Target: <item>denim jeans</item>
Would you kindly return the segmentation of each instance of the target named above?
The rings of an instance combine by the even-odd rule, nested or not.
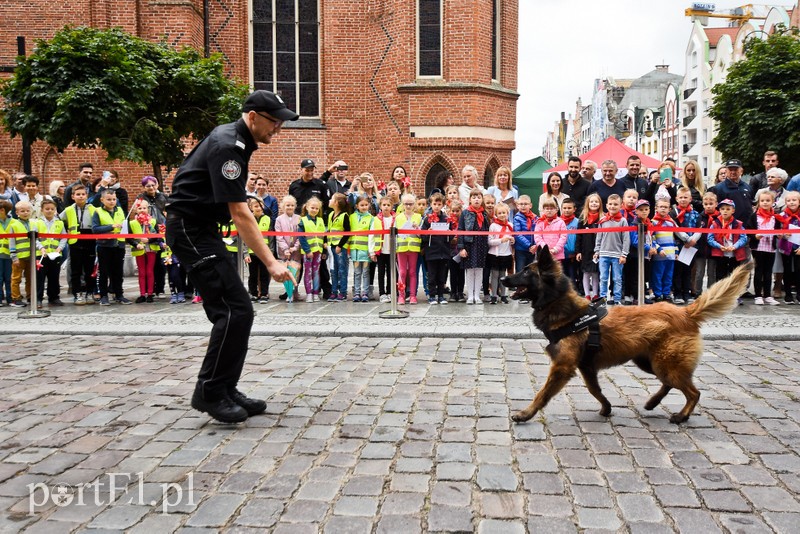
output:
[[[620,263],[619,258],[607,256],[599,256],[600,283],[600,297],[607,298],[609,275],[610,270],[613,276],[614,288],[613,300],[618,302],[622,300],[623,264]]]
[[[336,247],[331,246],[331,251],[333,255],[333,271],[331,275],[332,293],[337,293],[343,295],[347,295],[347,288],[349,265],[349,255],[347,249],[341,249],[340,253],[336,253]]]

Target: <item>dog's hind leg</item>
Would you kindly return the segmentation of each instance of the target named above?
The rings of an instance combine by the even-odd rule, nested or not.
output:
[[[611,405],[607,398],[603,394],[599,384],[596,370],[592,368],[579,367],[583,379],[587,388],[594,398],[596,398],[601,405],[601,408],[599,414],[603,416],[609,416],[612,410]]]
[[[647,411],[652,410],[662,402],[662,401],[672,388],[670,386],[662,385],[660,389],[648,400],[644,407]]]
[[[674,385],[674,387],[682,392],[686,398],[687,402],[681,411],[675,414],[670,417],[670,423],[677,424],[687,421],[689,417],[699,401],[700,395],[699,391],[692,382],[691,377],[688,377],[680,383]]]
[[[544,408],[551,399],[554,396],[564,387],[575,374],[575,368],[553,362],[547,380],[532,402],[527,408],[512,415],[512,420],[516,422],[522,422],[530,420],[538,411]]]

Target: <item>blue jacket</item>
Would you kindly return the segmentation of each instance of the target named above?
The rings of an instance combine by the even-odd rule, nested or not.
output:
[[[567,234],[567,241],[564,248],[565,258],[569,259],[569,257],[576,254],[576,246],[577,234]],[[579,218],[575,217],[570,223],[567,227],[568,230],[574,230],[578,228]]]
[[[514,246],[515,250],[529,251],[530,247],[533,246],[534,242],[533,232],[535,227],[535,218],[534,223],[531,228],[529,234],[516,235]],[[515,232],[528,232],[527,220],[526,216],[520,212],[517,212],[514,217],[513,222],[513,227]]]
[[[748,184],[741,180],[736,184],[729,179],[726,179],[710,189],[717,195],[718,202],[724,199],[729,199],[735,202],[734,218],[740,221],[749,220],[750,216],[753,212],[752,205],[755,193]]]
[[[685,214],[683,223],[680,223],[677,218],[679,210],[676,204],[670,212],[670,217],[682,228],[699,228],[700,212],[693,210]],[[683,247],[684,242],[688,241],[696,235],[696,232],[676,232],[675,234],[676,240],[679,250]]]

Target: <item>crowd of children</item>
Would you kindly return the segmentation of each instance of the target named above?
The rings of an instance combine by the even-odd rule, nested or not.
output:
[[[420,281],[430,306],[464,301],[467,305],[510,303],[500,278],[533,262],[537,248],[547,245],[581,295],[606,298],[609,304],[637,304],[639,232],[619,229],[644,224],[645,302],[670,301],[676,304],[692,303],[707,286],[728,275],[740,262],[754,260],[755,305],[777,305],[772,283],[774,272],[782,273],[784,303],[794,304],[800,284],[800,247],[796,236],[773,231],[800,226],[800,192],[785,192],[781,209],[775,209],[775,192],[765,189],[758,192],[755,212],[746,222],[735,219],[735,202],[705,191],[699,213],[692,189],[676,185],[674,195],[640,199],[635,189],[608,196],[605,206],[599,194],[588,195],[579,214],[572,198],[542,198],[540,215],[533,214],[531,197],[520,195],[511,206],[476,187],[468,192],[468,202],[463,206],[458,186],[448,185],[427,198],[414,196],[408,183],[390,182],[379,192],[371,176],[365,173],[352,192],[334,194],[326,207],[314,196],[300,206],[291,194],[282,198],[279,215],[273,220],[259,197],[248,197],[248,205],[262,232],[275,231],[286,235],[263,237],[279,259],[291,264],[308,303],[320,301],[320,266],[327,261],[333,286],[328,302],[347,301],[349,288],[353,303],[371,301],[374,285],[380,302],[389,302],[394,291],[399,305],[417,305]],[[0,305],[24,306],[21,289],[23,278],[30,293],[30,254],[37,254],[37,296],[40,304],[46,293],[48,306],[61,306],[59,275],[67,255],[72,259],[69,280],[74,304],[130,304],[123,291],[123,265],[127,246],[138,267],[139,303],[153,302],[155,263],[162,260],[167,270],[172,304],[201,301],[187,282],[186,271],[161,238],[149,238],[162,230],[147,199],[137,199],[126,218],[113,189],[102,190],[99,208],[87,202],[87,191],[80,183],[71,188],[72,204],[58,214],[56,202],[47,198],[37,201],[38,218],[31,202],[0,200],[0,234],[22,234],[32,230],[61,237],[39,238],[32,252],[28,239],[0,238]],[[264,265],[246,248],[242,258],[249,268],[248,289],[254,302],[269,302],[270,276]],[[233,258],[238,252],[238,238],[232,225],[219,229]],[[390,229],[398,229],[395,266],[390,263]],[[289,287],[284,298],[290,303],[301,297],[298,290]],[[105,234],[102,239],[77,239],[78,234]],[[391,269],[396,269],[396,287],[391,286]],[[742,229],[766,231],[747,236]],[[127,240],[112,234],[132,234]],[[566,233],[578,229],[598,232]]]

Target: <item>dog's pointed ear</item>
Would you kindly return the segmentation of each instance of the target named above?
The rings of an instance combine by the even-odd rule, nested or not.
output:
[[[540,270],[547,270],[552,268],[554,264],[554,260],[548,246],[546,244],[538,249],[536,256],[537,261],[537,265]]]

